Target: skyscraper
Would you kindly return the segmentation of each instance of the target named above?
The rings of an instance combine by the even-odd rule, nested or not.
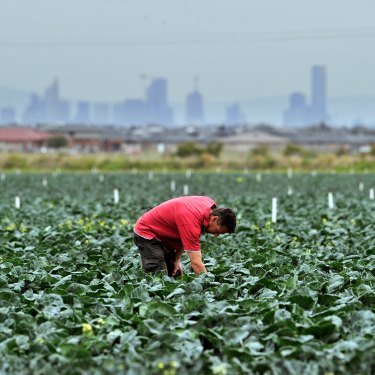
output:
[[[3,124],[11,124],[16,122],[16,113],[15,109],[10,107],[5,107],[7,108],[2,108],[0,111],[0,123]]]
[[[77,104],[77,106],[75,118],[74,120],[79,124],[85,124],[85,125],[90,123],[90,106],[89,102],[85,101],[79,101]]]
[[[229,125],[237,125],[245,122],[246,120],[245,116],[244,115],[241,111],[240,106],[238,103],[234,103],[234,104],[226,108],[226,118],[225,123]]]
[[[23,123],[31,125],[45,122],[45,104],[43,99],[38,95],[34,93],[33,93],[30,98],[30,102],[26,108],[25,111],[23,118]]]
[[[297,127],[303,126],[307,124],[309,114],[309,110],[306,103],[305,95],[299,92],[295,92],[290,95],[289,100],[289,107],[284,113],[284,124],[288,126]]]
[[[60,104],[59,97],[59,83],[57,79],[55,79],[55,80],[45,91],[44,99],[45,117],[45,121],[50,122],[55,122],[59,121],[59,108]]]
[[[306,102],[305,95],[297,92],[290,95],[289,108],[284,113],[284,125],[293,127],[319,124],[323,122],[327,122],[329,118],[326,106],[327,97],[326,70],[325,66],[313,65],[311,71],[311,104],[307,106]]]
[[[326,70],[325,66],[320,66],[316,65],[312,67],[311,76],[311,103],[309,117],[309,123],[315,124],[327,121],[328,118],[326,108]]]
[[[171,108],[168,104],[167,97],[167,80],[164,78],[158,78],[153,80],[147,90],[146,95],[146,106],[147,120],[158,124],[169,125],[173,125],[173,112]]]
[[[93,104],[92,117],[92,123],[96,124],[97,125],[105,125],[109,123],[110,121],[110,106],[108,103],[104,102],[97,102]]]
[[[204,123],[204,109],[203,98],[201,94],[195,89],[192,93],[188,94],[186,98],[186,119],[188,124],[191,125],[203,125]]]

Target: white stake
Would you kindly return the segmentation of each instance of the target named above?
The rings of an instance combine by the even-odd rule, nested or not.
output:
[[[276,223],[277,221],[277,198],[273,197],[272,200],[272,223]]]
[[[114,204],[118,204],[119,202],[119,193],[118,189],[114,189],[113,196],[114,194]]]
[[[43,187],[47,187],[48,186],[48,182],[46,178],[45,177],[42,181],[42,185]]]
[[[311,173],[312,177],[316,177],[317,173],[316,170],[313,170]]]
[[[17,196],[15,198],[15,208],[18,209],[20,208],[21,202],[20,203],[20,198],[21,197]]]
[[[334,203],[333,196],[332,192],[329,192],[328,195],[328,205],[329,209],[333,209],[334,207]]]
[[[288,178],[292,178],[293,174],[293,172],[292,168],[288,168],[288,170],[287,174]]]
[[[360,182],[358,187],[360,192],[363,192],[364,188],[364,183],[362,182]]]
[[[374,188],[370,188],[369,191],[369,196],[370,200],[374,200]]]
[[[189,193],[189,187],[186,183],[183,187],[183,195],[188,195]]]
[[[257,173],[256,176],[256,180],[257,182],[261,182],[262,178],[262,177],[261,173]]]
[[[149,172],[148,176],[149,180],[153,180],[154,176],[154,173],[153,172]]]
[[[190,169],[186,171],[186,178],[189,179],[190,179],[192,173]]]
[[[176,184],[175,180],[172,180],[170,184],[170,188],[172,192],[174,192],[176,188]]]
[[[99,182],[103,182],[104,180],[104,176],[105,175],[101,174],[99,176]]]
[[[293,195],[293,188],[290,186],[289,185],[287,195],[289,196]]]
[[[7,176],[3,173],[1,173],[0,178],[1,181],[5,181],[6,177]]]

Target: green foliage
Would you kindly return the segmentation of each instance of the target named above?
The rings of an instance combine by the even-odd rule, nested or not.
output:
[[[56,149],[65,147],[69,144],[68,143],[67,139],[63,136],[56,136],[49,138],[47,143],[48,147],[52,148],[56,148]]]
[[[258,157],[256,156],[264,157],[268,156],[269,152],[269,148],[265,145],[260,145],[251,149],[249,153],[249,157]]]
[[[206,153],[212,155],[216,157],[219,157],[223,149],[223,144],[219,142],[210,142],[206,147],[204,151]]]
[[[8,169],[19,169],[26,168],[27,166],[27,159],[26,155],[22,154],[10,154],[4,162],[3,164],[3,168]]]
[[[94,173],[86,174],[8,174],[0,182],[0,347],[1,353],[0,372],[23,374],[183,374],[311,374],[371,374],[374,367],[375,334],[374,225],[375,205],[364,193],[358,192],[358,181],[364,182],[366,192],[375,183],[374,175],[295,175],[289,180],[285,174],[263,174],[260,182],[251,174],[193,174],[189,180],[190,194],[214,196],[219,205],[231,207],[236,211],[239,221],[236,234],[214,238],[208,235],[202,236],[202,254],[210,274],[194,277],[186,253],[182,259],[185,275],[177,280],[165,276],[145,274],[141,269],[138,251],[132,240],[133,225],[144,210],[174,196],[169,189],[171,179],[176,180],[176,195],[181,195],[186,174],[155,173],[151,182],[147,174],[105,174],[103,179]],[[279,197],[278,223],[270,223],[270,203],[273,196]],[[327,209],[327,191],[334,192],[335,210]],[[113,187],[120,190],[120,203],[113,204]],[[15,191],[21,198],[21,209],[13,208]],[[287,196],[287,187],[293,184],[294,196]],[[48,180],[48,186],[41,186],[42,179]]]
[[[341,156],[348,155],[349,153],[349,152],[348,148],[342,146],[338,148],[335,153],[337,156]]]
[[[202,149],[197,145],[193,142],[189,141],[191,142],[188,142],[182,143],[177,146],[176,155],[179,157],[187,157],[196,155],[200,155],[202,153]]]
[[[199,156],[203,154],[207,154],[211,155],[215,157],[219,157],[221,153],[223,148],[223,144],[219,142],[211,142],[206,146],[200,146],[195,143],[190,141],[191,142],[186,142],[178,145],[176,152],[176,156],[184,158],[185,157],[195,156]]]
[[[304,148],[298,145],[294,144],[288,144],[283,151],[283,155],[286,156],[292,156],[296,155],[303,156],[305,152]]]

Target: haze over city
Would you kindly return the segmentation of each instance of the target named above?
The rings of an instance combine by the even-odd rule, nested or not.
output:
[[[167,99],[174,111],[174,123],[186,123],[186,96],[197,89],[203,97],[206,122],[224,122],[228,107],[238,104],[247,122],[266,122],[282,126],[291,93],[301,93],[311,102],[311,70],[313,66],[325,67],[328,121],[336,125],[362,123],[371,126],[375,124],[375,53],[374,49],[375,29],[373,20],[375,2],[364,0],[354,2],[330,1],[251,1],[192,0],[188,2],[167,0],[149,1],[108,0],[20,1],[2,0],[0,7],[2,18],[0,25],[0,108],[15,107],[18,112],[24,112],[29,102],[29,93],[40,95],[58,78],[60,97],[73,102],[82,101],[116,103],[129,99],[145,99],[147,90],[155,79],[162,77],[167,81]]]

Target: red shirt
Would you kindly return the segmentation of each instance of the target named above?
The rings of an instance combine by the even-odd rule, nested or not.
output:
[[[200,251],[200,236],[203,228],[208,226],[210,213],[211,208],[216,207],[215,203],[211,198],[204,196],[185,196],[169,200],[153,208],[138,219],[134,229],[135,233],[147,239],[151,239],[155,238],[161,241],[169,249],[178,249],[182,248],[188,251]]]

